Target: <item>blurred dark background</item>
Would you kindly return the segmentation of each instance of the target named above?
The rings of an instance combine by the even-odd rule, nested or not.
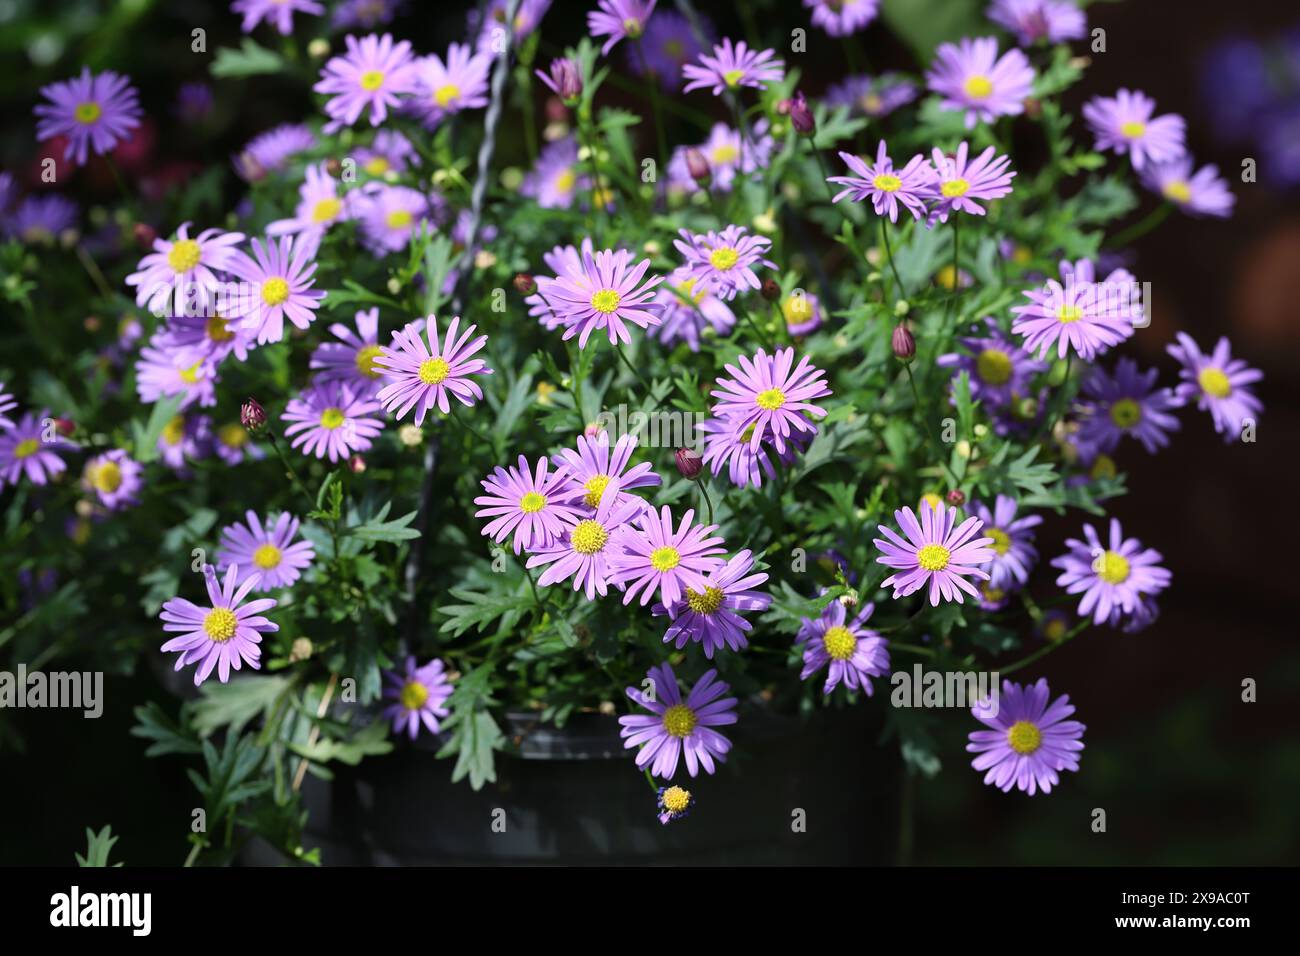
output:
[[[1294,120],[1299,106],[1255,122],[1243,142],[1229,140],[1220,124],[1234,63],[1214,53],[1233,37],[1265,43],[1300,65],[1300,12],[1292,2],[1129,1],[1088,6],[1089,27],[1106,29],[1107,48],[1069,99],[1074,110],[1089,96],[1137,87],[1188,119],[1190,152],[1202,163],[1217,162],[1238,198],[1230,221],[1173,218],[1138,244],[1134,271],[1153,286],[1153,323],[1125,348],[1145,366],[1158,365],[1167,385],[1177,372],[1163,348],[1183,329],[1205,347],[1227,334],[1237,354],[1266,373],[1259,393],[1266,407],[1256,444],[1223,444],[1205,414],[1188,409],[1172,446],[1155,457],[1126,446],[1119,463],[1130,472],[1131,493],[1112,508],[1127,530],[1163,552],[1175,576],[1157,624],[1137,635],[1092,630],[1016,677],[1048,676],[1056,693],[1068,691],[1088,729],[1081,771],[1048,798],[1001,793],[983,785],[962,751],[969,722],[959,716],[939,722],[943,773],[916,786],[914,862],[926,864],[1275,864],[1300,862],[1300,830],[1293,812],[1300,789],[1300,653],[1294,621],[1295,451],[1300,435],[1300,190],[1297,151],[1263,150],[1261,136]],[[220,163],[261,130],[311,113],[308,89],[264,78],[215,82],[215,113],[200,130],[177,123],[171,112],[181,82],[206,80],[212,50],[239,42],[238,19],[224,2],[0,2],[1,105],[0,164],[32,189],[39,158],[31,109],[38,85],[77,73],[82,62],[130,74],[149,117],[137,159],[122,164],[138,185],[177,189],[205,163]],[[87,827],[111,823],[121,838],[115,856],[136,864],[179,864],[193,798],[179,759],[145,760],[142,741],[128,736],[131,705],[163,695],[146,667],[131,677],[109,678],[106,715],[93,723],[58,711],[14,712],[26,753],[0,750],[1,864],[70,863]],[[462,3],[410,3],[390,28],[427,53],[464,38]],[[845,72],[842,49],[811,28],[809,57],[796,58],[812,98]],[[913,55],[890,27],[877,23],[860,38],[871,68],[918,71]],[[806,22],[794,0],[753,0],[747,16],[772,43]],[[548,43],[559,47],[577,38],[590,3],[557,1],[545,24]],[[61,187],[88,207],[113,198],[108,170],[92,165]],[[1079,527],[1079,515],[1046,523],[1038,539],[1046,559]],[[745,35],[730,3],[700,3],[721,34]],[[206,28],[209,55],[191,53],[191,29]],[[241,185],[227,168],[219,203],[232,202]],[[1241,161],[1259,160],[1259,183],[1240,183]],[[642,110],[644,102],[609,88],[607,101]],[[1258,703],[1241,703],[1241,681],[1258,681]],[[1093,808],[1106,809],[1108,833],[1090,832]],[[505,161],[523,162],[522,140],[502,145]],[[674,141],[691,141],[694,130],[669,127]],[[262,27],[256,39],[273,47],[280,40]],[[930,0],[902,0],[887,7],[931,6]],[[1129,222],[1152,207],[1148,196]]]

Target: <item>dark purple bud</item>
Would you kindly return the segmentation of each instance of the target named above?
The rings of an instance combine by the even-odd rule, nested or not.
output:
[[[536,76],[563,100],[566,106],[573,106],[581,96],[583,89],[581,77],[578,67],[573,61],[567,58],[556,58],[551,61],[548,74],[538,70]]]
[[[267,419],[265,410],[257,400],[250,397],[241,405],[241,423],[249,432],[254,433],[258,432],[266,425]]]
[[[913,335],[905,324],[900,324],[894,330],[892,336],[892,349],[895,357],[903,361],[910,361],[916,355],[916,343]]]
[[[682,476],[689,479],[696,479],[703,470],[703,460],[700,454],[689,448],[678,448],[675,453],[676,466]]]
[[[525,273],[520,273],[515,276],[513,282],[514,288],[522,295],[526,296],[531,295],[536,292],[537,286],[533,276]]]
[[[792,126],[798,134],[810,136],[816,131],[816,124],[812,111],[802,93],[798,91],[790,102],[789,116]]]
[[[761,288],[761,294],[764,299],[769,302],[775,302],[781,297],[781,290],[780,286],[775,280],[768,278],[763,281]]]
[[[960,507],[966,503],[966,496],[964,492],[959,489],[951,489],[947,494],[946,499],[948,504],[954,507]]]
[[[147,223],[137,222],[133,228],[133,235],[136,242],[141,249],[147,250],[152,248],[154,242],[157,238],[157,232],[155,228]]]
[[[711,176],[711,169],[707,159],[701,151],[693,146],[685,151],[685,159],[689,175],[698,183],[707,182]]]

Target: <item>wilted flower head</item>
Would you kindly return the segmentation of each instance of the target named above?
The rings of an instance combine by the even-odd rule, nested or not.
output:
[[[534,71],[541,81],[567,104],[572,105],[580,98],[583,88],[581,76],[578,66],[572,59],[562,57],[551,60],[548,72]]]

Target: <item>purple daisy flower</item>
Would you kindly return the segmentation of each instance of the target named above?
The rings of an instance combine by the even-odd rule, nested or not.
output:
[[[665,825],[673,821],[687,817],[695,804],[695,799],[691,792],[679,786],[659,786],[657,790],[657,801],[658,817],[661,823]]]
[[[1096,282],[1094,266],[1090,261],[1082,260],[1075,263],[1061,262],[1061,273],[1065,285],[1052,278],[1042,289],[1024,291],[1029,304],[1013,307],[1011,311],[1017,316],[1011,332],[1025,336],[1025,349],[1044,359],[1056,344],[1058,358],[1064,358],[1071,348],[1086,362],[1132,336],[1137,326],[1143,323],[1143,314],[1138,297],[1139,287],[1130,273],[1123,269],[1114,270],[1103,282]]]
[[[544,587],[560,583],[572,577],[574,591],[585,591],[588,600],[606,596],[611,574],[610,558],[618,549],[618,530],[632,521],[643,510],[644,502],[632,496],[621,495],[619,482],[615,477],[605,489],[609,493],[601,498],[593,513],[566,512],[559,517],[565,527],[562,535],[550,545],[532,549],[527,568],[548,565],[537,582]]]
[[[1018,504],[1015,499],[999,494],[996,498],[992,509],[980,502],[971,502],[970,512],[983,523],[983,535],[992,540],[989,547],[993,553],[991,561],[982,567],[990,574],[986,588],[1007,592],[1026,583],[1031,569],[1037,561],[1038,553],[1033,544],[1035,533],[1031,530],[1042,523],[1040,515],[1028,515],[1017,519]]]
[[[705,448],[702,459],[715,477],[726,467],[729,480],[737,487],[761,487],[764,472],[771,480],[777,472],[766,450],[773,445],[774,435],[765,435],[756,450],[753,446],[752,439],[757,426],[755,421],[746,422],[740,417],[717,417],[708,419],[696,427],[705,434]],[[788,468],[815,437],[817,427],[811,426],[808,432],[792,432],[783,451],[776,452],[778,464]]]
[[[217,556],[217,570],[236,569],[237,582],[242,585],[250,581],[257,591],[270,591],[291,586],[313,562],[316,557],[313,544],[307,540],[295,541],[300,529],[300,520],[286,512],[280,514],[272,524],[270,517],[265,523],[250,509],[245,515],[246,523],[236,523],[223,528],[220,535],[220,547]]]
[[[1091,448],[1108,454],[1114,451],[1123,436],[1128,435],[1138,439],[1149,453],[1153,453],[1169,443],[1168,433],[1179,429],[1179,421],[1170,412],[1184,404],[1172,389],[1156,387],[1158,370],[1139,371],[1137,363],[1128,357],[1117,361],[1113,376],[1095,367],[1083,383],[1081,395],[1082,411],[1077,439]]]
[[[535,199],[541,208],[558,208],[567,209],[572,207],[579,187],[584,185],[579,179],[577,140],[572,136],[566,136],[548,144],[542,149],[535,167],[524,179],[520,187],[520,194]]]
[[[281,171],[293,157],[313,147],[316,142],[316,135],[304,124],[283,124],[253,138],[234,159],[235,168],[242,178],[250,182],[258,180],[270,173]]]
[[[980,120],[990,124],[1000,115],[1020,115],[1024,110],[1023,101],[1031,95],[1035,74],[1025,54],[1017,48],[1011,48],[999,58],[997,39],[989,38],[963,38],[959,44],[945,43],[939,46],[932,66],[926,77],[929,89],[941,97],[941,106],[955,110],[965,110],[965,127],[971,130]]]
[[[713,47],[713,55],[701,54],[698,58],[698,64],[687,64],[682,67],[682,75],[688,81],[683,88],[683,93],[707,87],[715,97],[721,95],[724,91],[747,87],[763,89],[770,83],[779,82],[784,76],[784,62],[775,58],[775,50],[767,49],[760,52],[749,49],[744,41],[735,43],[724,37],[721,43]]]
[[[1147,162],[1162,163],[1181,157],[1184,153],[1185,121],[1180,115],[1168,114],[1152,118],[1156,102],[1141,92],[1120,89],[1115,97],[1094,97],[1083,106],[1082,112],[1096,139],[1095,148],[1099,151],[1112,150],[1118,154],[1129,153],[1134,169],[1141,171]]]
[[[731,747],[730,741],[713,728],[736,723],[736,697],[721,698],[730,690],[730,685],[718,679],[716,670],[711,669],[704,673],[683,701],[672,667],[666,662],[646,673],[652,689],[648,695],[636,687],[625,688],[629,699],[650,711],[651,715],[630,714],[619,718],[620,736],[625,738],[625,748],[640,747],[635,760],[639,770],[648,767],[653,776],[669,780],[675,775],[680,757],[684,756],[688,773],[694,778],[701,767],[709,774],[715,773],[715,763],[722,763]]]
[[[769,580],[766,573],[751,574],[754,563],[752,552],[747,549],[739,552],[722,566],[705,577],[706,586],[700,591],[687,588],[684,596],[671,606],[658,603],[652,609],[652,614],[670,616],[671,623],[664,636],[664,643],[676,642],[677,649],[683,649],[689,641],[700,644],[707,659],[712,659],[715,652],[727,647],[738,652],[749,646],[746,634],[753,626],[737,612],[765,611],[772,603],[771,596],[754,589]]]
[[[483,348],[487,340],[486,334],[472,339],[477,325],[471,325],[458,337],[460,317],[453,317],[443,338],[439,339],[437,317],[430,314],[421,329],[420,323],[411,323],[393,333],[390,345],[382,347],[372,362],[391,382],[380,390],[377,397],[380,403],[399,420],[415,407],[414,425],[421,426],[429,409],[435,406],[445,415],[450,413],[449,394],[468,408],[483,397],[482,389],[468,376],[494,374],[482,359],[470,358]]]
[[[470,45],[453,43],[449,47],[445,62],[435,54],[417,61],[414,96],[407,104],[428,129],[434,129],[447,117],[463,110],[481,108],[487,105],[488,76],[493,57],[489,52],[472,53]]]
[[[187,472],[186,463],[207,457],[210,451],[211,439],[211,418],[206,415],[192,415],[178,414],[169,421],[162,431],[156,444],[160,459],[169,467],[181,473]]]
[[[645,259],[629,270],[632,254],[625,250],[604,250],[593,254],[584,247],[577,269],[569,268],[552,278],[540,277],[536,280],[539,293],[566,328],[562,337],[565,341],[579,335],[579,347],[584,349],[593,331],[606,329],[611,345],[630,342],[631,338],[625,323],[629,321],[643,328],[659,324],[658,307],[653,301],[653,288],[663,281],[663,276],[652,276],[638,286],[650,265],[650,259]]]
[[[375,363],[382,350],[378,340],[378,307],[355,312],[355,330],[341,323],[331,324],[329,332],[340,341],[322,343],[312,354],[310,368],[316,372],[316,380],[321,383],[337,381],[348,383],[357,395],[376,395],[382,386],[383,370]]]
[[[39,244],[50,245],[56,240],[66,238],[65,233],[75,229],[80,211],[76,203],[58,194],[27,196],[17,207],[12,215],[0,220],[6,234],[12,236],[29,245]]]
[[[501,50],[505,35],[505,25],[512,0],[489,0],[482,13],[477,5],[470,10],[467,18],[470,32],[477,34],[476,46],[481,49],[487,48],[494,52]],[[513,25],[513,39],[517,43],[531,34],[538,26],[551,4],[552,0],[522,0],[515,14]]]
[[[1143,547],[1136,538],[1124,538],[1118,519],[1111,519],[1108,546],[1104,546],[1092,525],[1084,524],[1085,540],[1067,539],[1068,552],[1050,563],[1064,572],[1055,581],[1070,594],[1084,594],[1077,611],[1080,617],[1092,617],[1094,624],[1118,625],[1125,616],[1136,612],[1140,598],[1158,594],[1169,585],[1172,573],[1157,564],[1163,558],[1158,551]]]
[[[1221,337],[1212,353],[1204,355],[1194,340],[1185,333],[1177,333],[1177,344],[1170,344],[1166,350],[1184,366],[1180,371],[1181,382],[1175,389],[1176,395],[1186,404],[1195,399],[1198,408],[1211,412],[1216,430],[1229,442],[1238,438],[1244,425],[1257,419],[1263,407],[1250,386],[1262,379],[1263,373],[1248,366],[1244,360],[1233,358],[1227,337]]]
[[[312,87],[316,92],[333,95],[324,108],[331,120],[324,129],[328,134],[355,123],[368,108],[371,126],[379,126],[387,117],[389,108],[399,105],[399,97],[416,91],[416,66],[408,40],[394,43],[390,33],[379,36],[372,34],[358,39],[351,35],[345,37],[347,55],[332,57],[325,65],[320,80]]]
[[[0,382],[0,430],[11,429],[15,426],[15,422],[6,414],[11,411],[18,407],[18,403],[12,394],[6,391],[4,382]]]
[[[205,309],[223,290],[223,280],[216,274],[228,270],[238,254],[237,246],[246,238],[243,233],[207,228],[191,238],[188,234],[190,223],[185,221],[178,229],[174,240],[159,238],[153,241],[153,252],[146,255],[138,262],[137,270],[124,279],[127,285],[136,287],[136,305],[149,308],[155,315],[194,314]],[[186,306],[198,306],[193,311]]]
[[[390,172],[400,174],[408,169],[409,162],[417,154],[415,148],[405,136],[395,130],[381,129],[376,133],[370,146],[361,148],[356,151],[356,157],[359,167],[370,176],[380,178]]]
[[[189,82],[181,85],[178,90],[176,102],[173,108],[173,113],[181,122],[191,125],[200,125],[210,118],[213,110],[214,100],[211,86],[203,82]]]
[[[362,242],[368,250],[378,256],[407,249],[418,228],[427,222],[430,210],[426,197],[418,190],[404,186],[382,186],[358,202],[358,215]]]
[[[1086,18],[1084,12],[1070,0],[994,0],[987,12],[988,18],[1014,34],[1021,45],[1030,46],[1041,40],[1056,43],[1084,37],[1086,33]]]
[[[316,317],[315,313],[326,293],[314,289],[316,264],[313,260],[318,246],[310,237],[297,238],[286,236],[277,240],[267,239],[265,246],[256,237],[252,241],[252,257],[240,250],[228,265],[230,273],[252,285],[255,291],[244,296],[240,312],[245,327],[256,330],[258,344],[282,341],[284,334],[284,320],[286,316],[298,329],[306,329]]]
[[[1009,169],[1010,158],[1004,156],[994,157],[997,148],[990,146],[974,159],[968,162],[968,144],[963,140],[954,156],[949,157],[936,147],[933,151],[933,161],[937,176],[931,182],[931,197],[937,202],[930,212],[929,223],[946,222],[950,212],[958,211],[983,216],[986,210],[974,200],[990,200],[1002,198],[1012,192],[1011,181],[1017,174]]]
[[[803,0],[803,7],[812,10],[811,22],[832,36],[843,37],[863,29],[875,19],[878,12],[879,0]]]
[[[794,644],[804,644],[803,657],[804,665],[800,675],[800,680],[805,680],[823,668],[830,665],[822,693],[829,695],[841,681],[851,690],[862,689],[870,697],[873,692],[872,677],[880,677],[888,672],[890,664],[887,641],[875,631],[863,626],[874,612],[874,603],[867,602],[853,621],[848,620],[845,606],[840,600],[833,600],[817,619],[803,618]]]
[[[1067,694],[1050,702],[1050,691],[1046,679],[1040,679],[1035,684],[1024,687],[1009,680],[1003,680],[999,702],[995,708],[988,699],[972,706],[972,716],[990,729],[970,732],[967,751],[978,755],[971,763],[976,771],[987,771],[983,781],[1007,793],[1014,787],[1031,796],[1040,790],[1045,794],[1058,785],[1060,771],[1078,771],[1078,753],[1084,749],[1081,738],[1086,726],[1077,721],[1065,719],[1075,712]]]
[[[37,140],[42,142],[60,136],[68,138],[63,160],[75,160],[75,165],[84,165],[91,148],[98,155],[109,153],[121,142],[130,139],[142,116],[136,90],[125,77],[110,70],[93,76],[88,66],[84,67],[79,77],[44,86],[40,93],[51,102],[38,104],[33,109],[38,118]]]
[[[335,381],[318,384],[306,390],[289,402],[281,420],[291,423],[285,429],[285,436],[292,438],[291,447],[301,448],[304,455],[314,454],[319,459],[327,456],[332,463],[369,449],[373,440],[384,428],[382,419],[371,416],[381,411],[379,403],[367,394],[357,395],[348,383]]]
[[[1178,159],[1150,164],[1144,168],[1141,178],[1144,185],[1175,205],[1188,215],[1226,218],[1231,216],[1236,199],[1214,165],[1207,165],[1193,173],[1193,163],[1190,155]]]
[[[661,324],[650,334],[667,346],[679,340],[686,342],[692,353],[699,350],[702,332],[709,328],[719,335],[728,335],[736,323],[735,315],[727,304],[711,292],[706,284],[697,283],[683,268],[670,273],[669,280],[659,287],[656,300],[660,307]]]
[[[250,34],[263,19],[283,36],[289,36],[293,30],[293,14],[296,12],[314,16],[321,16],[326,12],[324,7],[313,0],[234,0],[231,5],[232,12],[242,15],[241,31]]]
[[[300,200],[292,217],[274,221],[267,226],[266,232],[269,237],[290,234],[319,241],[332,225],[352,219],[352,205],[347,195],[340,196],[337,181],[327,173],[325,162],[317,165],[306,167],[304,182],[299,191]]]
[[[50,419],[49,410],[41,410],[39,414],[25,413],[17,422],[0,429],[0,489],[6,484],[16,484],[22,475],[38,486],[45,485],[67,469],[62,454],[73,449],[73,445],[61,436],[56,428],[46,424]]]
[[[879,524],[878,529],[887,540],[875,539],[874,543],[883,555],[876,562],[896,570],[881,583],[881,587],[893,586],[895,600],[928,586],[930,605],[937,606],[941,600],[963,603],[963,591],[976,599],[980,595],[966,577],[989,580],[989,573],[981,569],[996,557],[991,536],[976,537],[984,526],[978,517],[971,516],[954,528],[959,509],[946,507],[941,501],[936,507],[921,507],[920,521],[909,506],[895,512],[895,519],[906,536],[906,541],[890,528]]]
[[[642,499],[629,493],[631,489],[660,486],[662,478],[654,472],[650,463],[642,462],[629,467],[630,456],[638,441],[635,434],[626,434],[619,438],[611,450],[609,433],[603,431],[594,436],[580,435],[577,440],[577,450],[563,449],[558,456],[567,465],[567,475],[574,497],[579,497],[587,509],[596,509],[603,503],[606,491],[612,483],[615,487],[614,496],[616,504],[634,504],[638,510],[648,506]]]
[[[393,702],[383,710],[383,717],[391,721],[394,733],[406,732],[411,740],[416,738],[422,726],[434,735],[440,731],[440,720],[449,716],[450,710],[444,705],[454,691],[443,662],[436,658],[421,667],[417,665],[415,656],[408,656],[403,671],[393,670],[384,672],[385,685],[383,699]]]
[[[566,57],[553,58],[547,71],[535,70],[533,74],[567,106],[576,106],[580,100],[583,88],[583,79],[579,66],[573,59]]]
[[[246,457],[256,460],[264,459],[266,454],[261,447],[251,441],[247,430],[238,422],[232,422],[218,427],[214,433],[214,450],[218,458],[226,464],[232,466],[242,463]]]
[[[248,579],[236,589],[238,569],[232,566],[227,572],[223,583],[219,583],[213,567],[205,564],[204,575],[211,607],[204,609],[183,598],[175,597],[164,603],[160,616],[166,632],[181,632],[161,646],[161,652],[180,652],[174,670],[198,663],[194,680],[196,686],[201,685],[216,668],[221,683],[228,682],[231,669],[239,670],[244,663],[254,670],[260,669],[260,634],[279,630],[278,625],[259,615],[277,605],[276,599],[265,598],[243,603],[255,583]]]
[[[958,342],[966,351],[941,355],[936,360],[936,366],[955,369],[954,376],[964,370],[969,374],[971,399],[983,402],[988,410],[1006,408],[1018,397],[1028,394],[1034,376],[1047,371],[1047,364],[1034,359],[990,318],[984,320],[985,336],[959,338]]]
[[[176,352],[184,355],[179,364],[188,368],[191,359],[203,362],[215,369],[232,352],[240,362],[246,361],[250,350],[256,346],[254,331],[244,327],[242,321],[217,314],[210,316],[174,316],[153,336],[153,344],[164,353]]]
[[[343,30],[357,28],[371,30],[391,22],[398,12],[405,4],[405,0],[345,0],[335,7],[332,16],[332,26],[336,29]]]
[[[708,536],[718,529],[716,525],[693,526],[694,510],[687,510],[675,532],[670,509],[665,505],[657,515],[652,508],[645,508],[639,517],[639,530],[624,527],[616,543],[624,553],[610,555],[611,583],[626,589],[623,604],[631,603],[640,591],[642,606],[648,605],[657,593],[665,606],[671,606],[681,599],[685,588],[703,592],[707,586],[704,575],[722,566],[723,562],[717,555],[723,552],[723,538]]]
[[[541,456],[534,471],[520,454],[517,467],[496,467],[491,475],[480,482],[487,494],[474,499],[475,504],[485,506],[475,513],[475,517],[493,519],[484,526],[481,533],[499,543],[513,535],[513,551],[518,555],[523,549],[535,553],[551,546],[582,517],[575,500],[581,491],[575,491],[562,464],[552,473],[549,458]]]
[[[882,118],[915,99],[918,92],[916,85],[900,73],[887,72],[875,77],[867,75],[853,75],[829,88],[825,97],[826,104],[831,107],[846,106],[853,111],[874,119]]]
[[[215,385],[217,376],[212,362],[192,352],[160,347],[160,340],[156,336],[149,346],[144,347],[135,366],[137,394],[142,402],[152,404],[166,397],[183,395],[181,409],[187,408],[196,402],[203,407],[216,405]]]
[[[695,34],[690,21],[680,13],[666,9],[660,11],[644,25],[644,32],[640,42],[627,48],[628,63],[632,72],[641,77],[649,76],[670,92],[676,92],[678,79],[685,64],[703,52],[705,48]],[[712,45],[715,34],[711,23],[701,16],[700,28],[706,45]]]
[[[95,494],[102,505],[109,510],[118,510],[139,504],[139,492],[143,485],[143,468],[122,449],[114,449],[91,458],[86,464],[83,475],[83,485],[86,490]]]
[[[755,265],[775,269],[777,265],[764,257],[772,242],[764,236],[748,236],[746,227],[728,224],[720,233],[711,230],[704,234],[694,234],[685,229],[678,231],[682,238],[673,243],[684,258],[683,273],[709,291],[728,301],[741,292],[760,289],[762,285],[754,271]]]
[[[849,168],[851,175],[829,177],[827,181],[847,187],[833,197],[833,203],[849,196],[855,203],[870,199],[876,214],[880,216],[888,215],[890,221],[896,223],[900,203],[917,221],[925,214],[925,199],[932,194],[931,188],[936,175],[934,170],[921,154],[914,155],[902,169],[896,169],[887,153],[887,143],[881,139],[874,164],[869,165],[850,153],[840,151],[839,156]]]
[[[783,452],[791,432],[812,432],[814,427],[808,416],[822,418],[827,412],[810,401],[832,394],[823,377],[825,373],[811,364],[805,355],[794,368],[794,348],[786,348],[769,357],[761,347],[752,359],[742,355],[738,358],[740,367],[728,363],[724,368],[735,378],[720,378],[714,383],[719,387],[710,394],[720,400],[711,408],[715,415],[731,418],[737,427],[756,425],[750,441],[751,450],[756,450],[770,431],[777,453]]]
[[[790,335],[795,338],[806,337],[822,327],[822,312],[819,298],[812,293],[796,289],[792,294],[783,298],[780,302],[780,309]]]
[[[710,191],[726,193],[732,191],[738,173],[747,178],[758,170],[765,169],[771,161],[774,145],[766,120],[759,120],[744,136],[724,123],[718,123],[713,126],[708,139],[696,147],[709,165],[708,187]],[[700,190],[701,186],[690,173],[686,155],[687,147],[678,147],[669,163],[669,183],[671,188],[689,193]]]
[[[605,56],[623,38],[637,40],[643,35],[646,25],[656,5],[656,0],[598,0],[598,9],[588,12],[588,31],[593,38],[607,36],[600,53]]]

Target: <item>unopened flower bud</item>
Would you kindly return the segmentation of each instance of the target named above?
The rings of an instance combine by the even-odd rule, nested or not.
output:
[[[580,98],[583,90],[581,75],[578,66],[573,60],[566,58],[556,58],[551,61],[548,73],[537,72],[538,77],[559,96],[566,106],[573,107]]]
[[[63,437],[69,437],[76,431],[76,424],[72,420],[65,417],[58,417],[54,419],[55,428]]]
[[[519,294],[526,296],[534,294],[537,289],[536,283],[533,277],[526,273],[520,273],[515,276],[513,280],[514,287]]]
[[[916,344],[914,336],[904,324],[900,324],[893,330],[891,345],[895,357],[903,361],[910,361],[916,355]]]
[[[250,397],[241,405],[241,424],[251,433],[255,433],[263,429],[267,421],[266,411],[257,400]]]
[[[138,222],[133,225],[133,235],[136,242],[139,247],[146,250],[152,248],[154,242],[157,238],[157,232],[155,228],[148,223]]]
[[[83,326],[87,332],[95,332],[99,330],[102,324],[100,318],[94,315],[89,315],[83,321]]]
[[[692,179],[698,183],[706,183],[711,177],[711,167],[703,152],[693,146],[685,151],[685,159],[688,172]]]
[[[305,637],[299,637],[292,642],[289,658],[290,662],[294,663],[304,661],[310,658],[313,652],[313,646],[311,640]]]
[[[949,505],[955,507],[960,507],[966,503],[966,496],[964,492],[956,488],[951,490],[947,493],[946,500]]]
[[[584,436],[590,439],[595,438],[605,431],[604,426],[598,421],[594,421],[586,424],[584,431]]]
[[[764,280],[761,287],[761,294],[764,299],[769,302],[775,302],[781,297],[781,289],[779,285],[775,280],[769,278]]]
[[[337,157],[330,157],[325,162],[325,170],[331,177],[338,178],[342,170],[342,163]]]
[[[309,42],[307,49],[308,55],[315,59],[320,59],[326,56],[330,51],[330,44],[325,38],[316,38]]]
[[[676,450],[675,455],[676,465],[679,472],[683,477],[694,480],[699,476],[703,469],[703,460],[699,453],[692,449],[683,447]]]
[[[804,136],[812,136],[816,130],[816,124],[812,111],[802,93],[797,91],[795,96],[790,102],[789,116],[791,124],[797,133]]]
[[[367,467],[366,462],[363,456],[359,454],[353,454],[348,461],[348,466],[352,473],[357,474],[364,473]]]

